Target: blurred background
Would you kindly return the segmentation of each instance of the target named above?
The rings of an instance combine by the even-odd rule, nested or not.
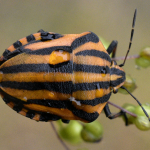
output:
[[[0,0],[0,54],[13,43],[17,40],[36,32],[40,29],[42,29],[62,34],[81,33],[87,31],[92,31],[110,42],[113,40],[118,40],[119,44],[117,50],[117,56],[125,56],[128,46],[131,28],[132,20],[135,8],[138,10],[135,28],[135,33],[133,39],[133,44],[129,55],[138,54],[143,47],[150,46],[150,1],[132,0],[71,0],[26,0],[22,1],[18,0]],[[7,106],[1,99],[0,104],[0,150],[34,150],[32,149],[41,150],[55,150],[63,149],[49,123],[37,122],[29,119],[18,114]],[[149,131],[145,132],[139,130],[134,126],[125,127],[124,122],[120,119],[111,120],[107,119],[103,113],[102,113],[98,119],[103,126],[104,132],[103,140],[99,143],[93,144],[88,144],[84,143],[78,146],[69,145],[70,149],[76,150],[78,148],[87,148],[90,150],[96,150],[100,149],[107,150],[132,150],[134,149],[139,150],[143,149],[148,150],[150,146],[150,136]],[[136,79],[136,83],[138,87],[133,93],[142,103],[150,102],[150,68],[137,70],[135,66],[134,60],[127,60],[126,64],[124,68],[127,74],[129,74]],[[118,93],[117,95],[112,95],[110,101],[121,106],[126,102],[136,104],[134,100],[131,96]],[[112,111],[119,111],[112,107],[111,107]]]

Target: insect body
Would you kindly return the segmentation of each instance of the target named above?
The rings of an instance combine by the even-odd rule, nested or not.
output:
[[[19,113],[25,116],[38,121],[51,121],[62,119],[65,123],[68,120],[80,120],[84,122],[91,122],[96,119],[104,108],[107,117],[114,118],[111,114],[109,109],[107,103],[111,95],[111,91],[115,92],[124,84],[125,78],[125,71],[114,62],[116,61],[111,61],[109,54],[116,49],[117,44],[116,40],[112,42],[106,51],[98,36],[91,32],[86,32],[79,34],[74,34],[62,35],[50,32],[46,32],[41,29],[38,33],[32,34],[16,42],[7,49],[5,51],[0,59],[0,92],[2,97],[6,104]]]
[[[16,42],[6,50],[1,58],[0,75],[0,83],[1,93],[4,100],[9,106],[19,113],[33,119],[42,121],[57,120],[59,119],[70,120],[74,119],[86,122],[91,122],[97,118],[106,104],[111,94],[111,90],[123,85],[125,78],[125,74],[122,68],[115,65],[111,60],[107,52],[98,37],[93,32],[87,32],[80,34],[76,34],[62,35],[43,31],[29,36]]]

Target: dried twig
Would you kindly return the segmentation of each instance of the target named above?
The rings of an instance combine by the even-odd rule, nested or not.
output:
[[[127,113],[134,117],[137,117],[137,115],[131,112],[130,112],[123,108],[109,101],[108,102],[109,104],[121,110],[122,110]]]
[[[70,150],[66,144],[64,142],[59,136],[55,127],[52,121],[50,123],[58,139],[66,150]]]

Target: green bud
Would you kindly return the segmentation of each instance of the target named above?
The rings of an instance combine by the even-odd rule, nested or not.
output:
[[[146,59],[150,61],[150,47],[146,47],[143,49],[142,50],[140,54],[141,57]]]
[[[140,58],[136,58],[135,61],[136,65],[140,67],[146,68],[150,66],[150,61],[149,60],[142,57],[138,57]]]
[[[82,142],[81,133],[81,131],[83,127],[79,122],[72,120],[71,120],[68,125],[67,124],[64,128],[63,126],[59,131],[59,134],[61,138],[71,143],[72,144],[77,144],[81,142]]]
[[[145,116],[137,116],[134,122],[134,123],[138,129],[143,130],[141,131],[146,131],[150,129],[150,123],[147,117]]]
[[[126,75],[126,78],[125,82],[123,86],[127,88],[131,93],[135,90],[137,86],[136,87],[135,81],[130,75]],[[128,94],[128,92],[126,90],[119,88],[118,91],[123,94]]]
[[[140,106],[139,105],[135,107],[134,113],[139,116],[145,116],[145,114]],[[150,117],[150,104],[149,103],[145,103],[147,104],[142,105],[145,110],[148,114]]]
[[[84,141],[89,142],[97,142],[101,140],[102,139],[103,131],[102,125],[97,121],[93,121],[95,122],[85,124],[85,125],[81,132],[81,136]]]
[[[105,48],[106,49],[107,49],[110,43],[103,38],[101,37],[99,37],[99,38],[104,46]]]
[[[126,103],[126,104],[123,105],[123,108],[132,113],[134,113],[135,107],[134,105]],[[130,115],[131,114],[126,113],[128,120],[128,124],[133,124],[135,119],[136,118]],[[124,115],[123,117],[124,122],[125,120]]]

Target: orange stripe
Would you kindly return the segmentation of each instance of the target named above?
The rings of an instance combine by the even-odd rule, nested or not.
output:
[[[15,57],[12,58],[7,61],[7,63],[3,63],[0,67],[0,68],[5,67],[13,66],[13,65],[28,64],[51,64],[51,55],[32,55],[24,53],[23,53],[19,55],[17,55],[17,58]],[[63,57],[61,56],[63,55],[59,56],[60,55],[56,56],[55,61],[55,62],[60,63],[68,61],[70,58],[70,53],[69,55],[66,51],[66,53],[64,53],[68,55]],[[60,61],[60,57],[62,57],[62,58]]]
[[[12,52],[13,51],[17,49],[12,45],[6,49],[8,49],[8,50]]]
[[[103,66],[110,66],[111,63],[108,61],[104,59],[98,57],[92,56],[83,56],[79,55],[81,56],[75,56],[74,54],[73,58],[73,62],[75,62],[77,64],[94,65]]]
[[[99,82],[104,81],[102,82],[109,81],[110,81],[110,74],[103,74],[89,73],[79,72],[75,72],[73,73],[74,79],[74,83],[87,83],[85,82],[90,83],[95,82]]]
[[[69,94],[65,94],[51,91],[45,90],[31,90],[33,91],[25,90],[17,89],[5,88],[1,87],[2,90],[8,94],[23,101],[27,101],[29,99],[44,99],[42,100],[46,99],[59,100],[67,100],[72,96]]]
[[[73,54],[75,54],[84,50],[91,50],[91,48],[99,51],[103,51],[103,52],[107,53],[106,49],[105,48],[101,42],[100,40],[98,43],[89,42],[82,45],[76,48],[73,52]]]
[[[76,98],[74,99],[85,100],[94,100],[92,99],[103,97],[105,95],[109,94],[110,92],[110,88],[106,89],[101,89],[86,91],[79,91],[73,92],[72,97]]]
[[[28,105],[24,105],[25,107],[26,108],[37,111],[47,112],[48,113],[60,116],[61,117],[63,118],[61,119],[72,120],[80,120],[86,122],[87,122],[87,121],[78,117],[73,114],[70,110],[66,109],[53,108],[39,105],[35,104],[30,104]]]
[[[75,107],[77,109],[82,110],[88,113],[92,113],[97,112],[100,114],[107,102],[103,103],[104,104],[99,104],[95,106],[87,105],[83,104],[79,105],[75,102],[73,101],[72,103]]]
[[[23,108],[20,112],[17,112],[20,114],[26,117],[26,112],[27,114],[28,110]],[[40,114],[36,113],[35,112],[35,116],[31,119],[38,121],[40,120]],[[13,109],[13,107],[16,105],[12,102],[6,104],[8,105],[8,106]]]
[[[89,33],[90,32],[83,32],[85,33],[77,34],[67,34],[63,36],[65,37],[61,37],[58,39],[52,40],[52,42],[40,42],[31,44],[24,47],[25,49],[36,50],[38,49],[36,48],[40,49],[56,46],[70,46],[75,39],[85,35]]]
[[[23,72],[19,73],[15,73],[11,74],[12,73],[4,74],[0,74],[0,79],[2,75],[1,83],[3,81],[9,81],[24,82],[59,82],[72,81],[72,74],[66,73],[49,73],[41,72],[37,73],[27,72]]]
[[[113,74],[113,75],[110,76],[111,79],[109,80],[114,81],[118,79],[123,77],[122,76]]]
[[[35,41],[40,40],[41,40],[41,36],[39,35],[42,33],[36,33],[32,35],[35,37]],[[22,46],[27,44],[28,43],[26,37],[23,38],[19,40],[22,44]],[[8,50],[12,52],[12,51],[16,50],[13,45],[13,43],[11,46],[7,48]]]
[[[24,64],[35,64],[44,63],[48,63],[49,61],[50,55],[42,55],[44,56],[36,55],[32,55],[23,53],[17,56],[17,60],[16,57],[14,57],[8,60],[7,63],[2,64],[1,67],[7,67],[15,65]]]
[[[26,37],[24,38],[23,38],[19,40],[22,44],[23,45],[27,44],[28,42]]]

